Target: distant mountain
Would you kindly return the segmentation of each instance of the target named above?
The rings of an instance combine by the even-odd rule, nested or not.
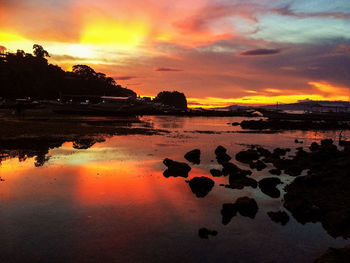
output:
[[[307,100],[303,100],[296,102],[298,103],[285,104],[281,104],[269,105],[261,106],[260,108],[276,110],[277,109],[287,111],[285,110],[292,111],[303,111],[315,109],[322,109],[338,111],[338,110],[343,111],[350,111],[350,103],[347,101],[316,101],[305,99]]]

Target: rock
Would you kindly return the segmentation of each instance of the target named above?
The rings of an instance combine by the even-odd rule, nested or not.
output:
[[[212,179],[205,177],[195,177],[189,181],[188,182],[190,187],[192,191],[196,196],[196,197],[201,198],[205,197],[212,189],[215,183],[214,182]]]
[[[272,154],[270,151],[262,147],[257,147],[257,149],[256,149],[258,153],[262,156],[266,158],[271,156]]]
[[[218,232],[214,230],[210,230],[206,228],[201,228],[200,230],[199,228],[198,234],[200,238],[204,239],[208,239],[209,237],[209,235],[214,236],[215,236],[219,233]]]
[[[268,177],[270,178],[265,178],[259,181],[259,187],[263,193],[273,198],[279,198],[280,196],[280,192],[276,187],[278,184],[282,184],[281,180],[279,178],[275,177]]]
[[[315,263],[331,263],[350,262],[350,245],[347,246],[343,248],[329,248],[324,255],[323,255],[319,258],[315,260]]]
[[[331,139],[325,139],[321,140],[321,146],[324,147],[328,146],[333,145],[333,140]]]
[[[213,177],[219,177],[223,175],[222,171],[217,169],[211,169],[210,172]]]
[[[222,218],[222,223],[223,225],[227,225],[231,220],[234,216],[236,216],[238,209],[236,204],[228,203],[224,203],[226,204],[223,204],[221,212]]]
[[[301,175],[301,174],[303,170],[301,167],[294,165],[296,166],[291,166],[286,169],[285,169],[284,173],[295,177]]]
[[[273,175],[281,175],[281,170],[277,169],[272,169],[268,171],[270,172],[269,173]]]
[[[300,140],[296,139],[293,141],[297,144],[300,143],[298,144],[303,144],[303,141],[298,141]]]
[[[231,159],[231,157],[225,152],[227,152],[226,148],[222,147],[224,146],[221,146],[221,145],[217,147],[215,151],[217,161],[219,164],[223,164],[230,161]]]
[[[276,148],[275,150],[274,148],[273,154],[277,155],[278,156],[282,156],[286,155],[287,152],[290,152],[291,149],[287,148]]]
[[[224,147],[220,145],[216,148],[215,153],[215,155],[217,155],[221,153],[226,153],[227,151],[228,150]]]
[[[255,150],[251,149],[244,151],[242,151],[236,154],[236,160],[243,163],[248,163],[248,164],[255,160],[258,160],[260,157],[259,153]]]
[[[183,177],[187,178],[188,176],[189,171],[190,173],[191,168],[188,164],[174,161],[170,159],[166,158],[163,162],[166,167],[167,165],[168,169],[163,172],[163,175],[166,177]]]
[[[309,148],[311,152],[315,152],[315,151],[319,150],[320,146],[315,142],[313,142],[310,146]]]
[[[281,223],[283,226],[287,224],[289,220],[289,218],[288,214],[284,211],[271,212],[273,211],[267,213],[271,220],[277,223]]]
[[[256,170],[260,171],[266,168],[268,166],[265,163],[260,160],[255,161],[257,162],[253,162],[250,164],[250,168],[253,169],[258,169]]]
[[[238,212],[243,216],[248,217],[254,219],[258,211],[258,207],[256,202],[254,199],[247,197],[241,197],[237,199],[235,203],[237,207]]]
[[[227,163],[223,164],[223,168],[222,172],[224,176],[226,176],[228,175],[232,177],[233,178],[239,179],[247,176],[252,174],[253,173],[249,170],[245,170],[241,169],[237,166],[235,164],[228,162],[230,163]]]
[[[239,126],[241,124],[238,122],[234,122],[233,121],[232,126]]]
[[[229,185],[225,185],[226,188],[237,189],[242,189],[245,187],[249,187],[249,186],[253,188],[257,188],[258,183],[257,182],[257,181],[251,178],[245,177],[240,178],[238,179],[232,176],[230,176],[229,179]]]
[[[200,155],[201,153],[199,149],[195,149],[191,151],[189,151],[189,152],[185,154],[184,158],[190,162],[194,164],[200,164]]]

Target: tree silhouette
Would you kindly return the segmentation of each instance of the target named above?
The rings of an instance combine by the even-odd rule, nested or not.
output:
[[[96,72],[90,67],[86,65],[74,65],[72,68],[72,72],[76,74],[81,77],[91,79],[97,76]]]
[[[162,103],[162,104],[180,109],[187,109],[187,100],[184,94],[177,91],[169,92],[171,91],[163,91],[159,93],[158,93],[157,97],[153,100],[156,102]]]
[[[50,57],[49,53],[40,45],[36,44],[35,44],[33,46],[33,54],[38,58]]]

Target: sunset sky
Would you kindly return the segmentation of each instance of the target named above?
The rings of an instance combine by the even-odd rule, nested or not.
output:
[[[98,71],[114,77],[119,83],[142,95],[154,95],[163,90],[177,90],[185,93],[192,106],[222,106],[232,104],[265,104],[294,102],[301,99],[340,100],[349,100],[350,92],[350,0],[178,0],[174,1],[142,0],[0,0],[0,46],[6,47],[9,52],[21,49],[31,53],[34,42],[40,44],[51,54],[50,63],[56,64],[69,71],[74,64],[86,64]]]

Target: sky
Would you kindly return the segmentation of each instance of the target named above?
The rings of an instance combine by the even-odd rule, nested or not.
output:
[[[60,66],[66,70],[71,70],[72,66],[78,64],[87,64],[99,72],[103,72],[112,77],[120,84],[127,87],[144,96],[154,96],[162,90],[176,90],[185,93],[191,107],[213,107],[234,104],[261,104],[288,103],[304,99],[325,100],[349,100],[350,92],[350,0],[178,0],[174,1],[161,0],[0,0],[0,50],[15,51],[19,48],[31,53],[33,44],[41,44],[50,54],[49,62]]]

